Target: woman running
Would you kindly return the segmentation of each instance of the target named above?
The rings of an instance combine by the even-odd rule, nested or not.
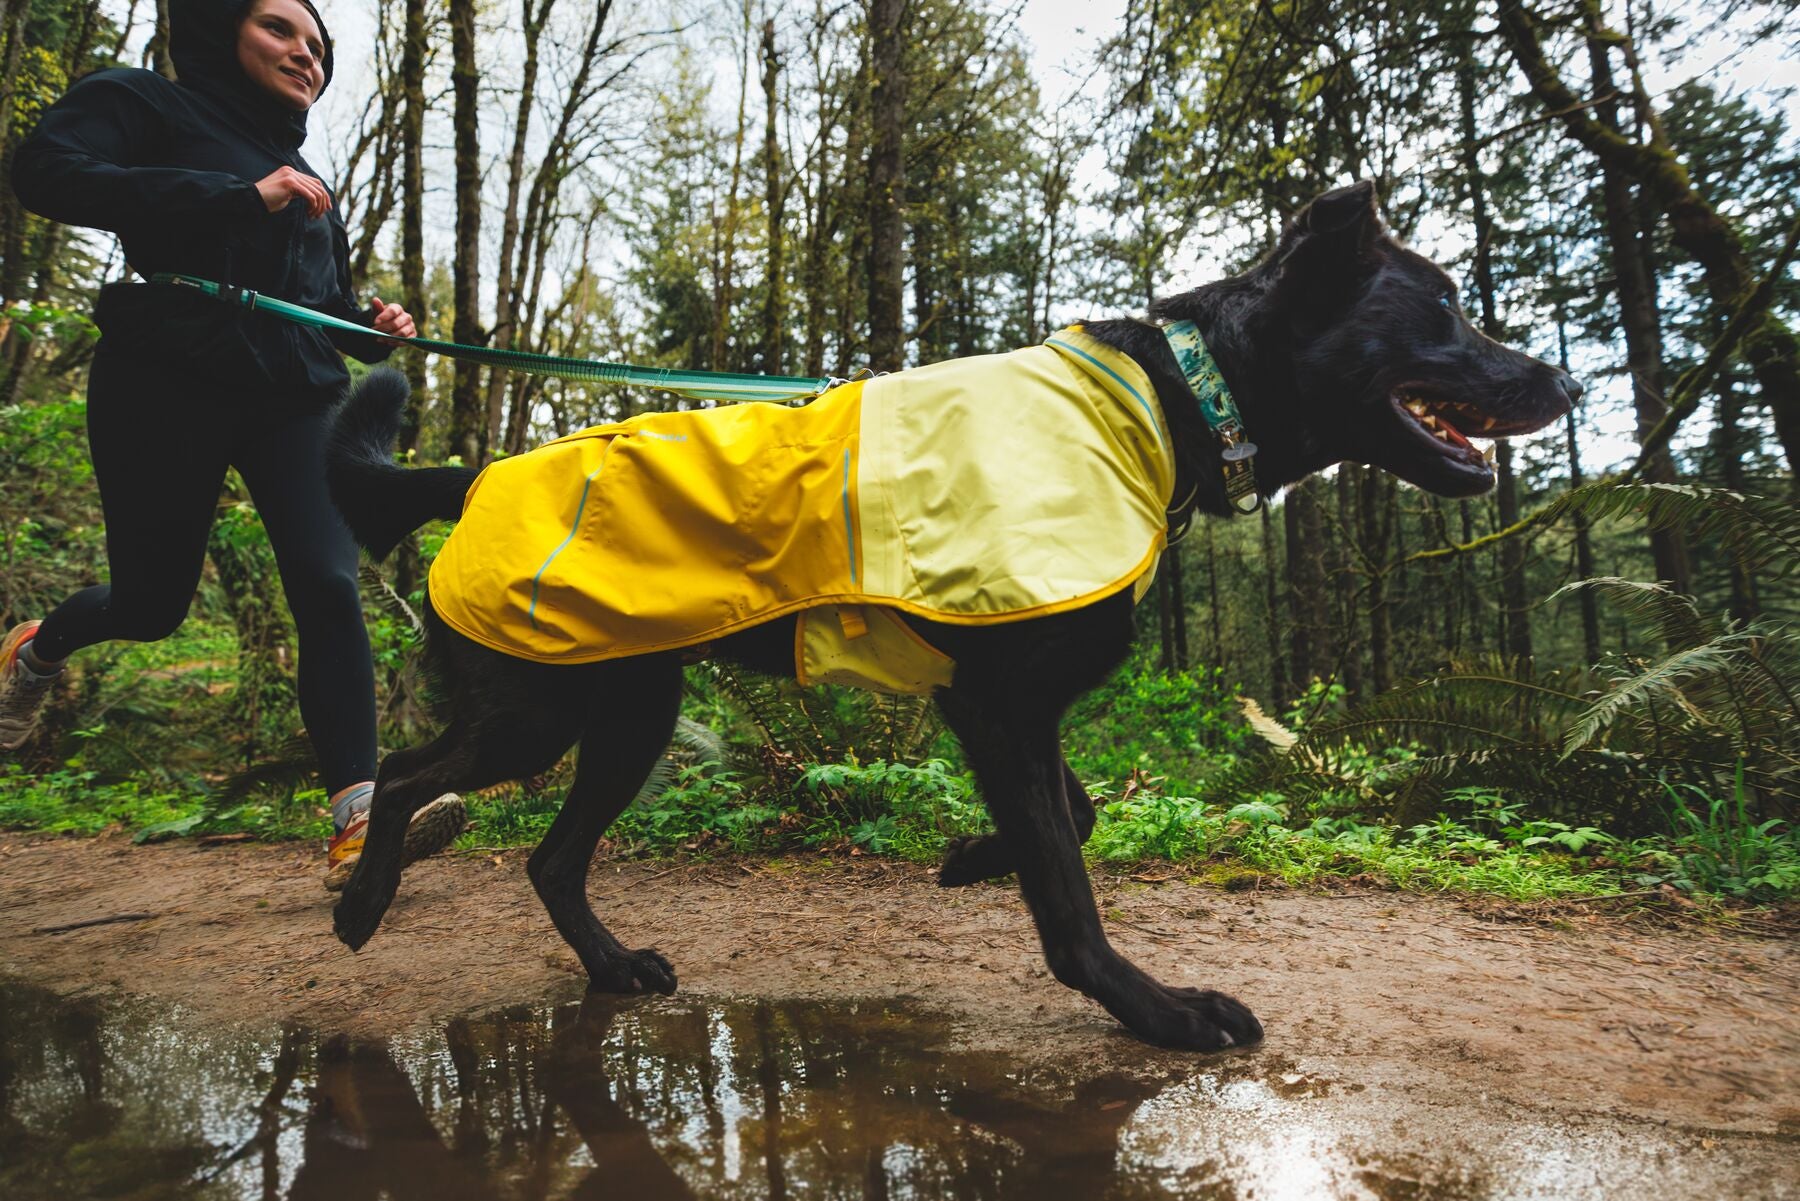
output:
[[[309,110],[332,76],[332,48],[322,20],[309,0],[172,0],[170,50],[180,83],[143,69],[105,69],[78,80],[16,151],[12,184],[24,206],[52,220],[115,232],[137,274],[185,273],[263,292],[368,325],[370,336],[329,334],[223,305],[190,289],[124,282],[102,289],[93,317],[103,333],[89,373],[87,418],[90,450],[104,511],[111,582],[77,591],[42,620],[17,625],[0,644],[0,748],[17,749],[32,733],[51,686],[71,653],[106,640],[160,641],[181,626],[197,588],[224,473],[235,466],[251,492],[273,548],[299,639],[298,700],[330,796],[335,833],[328,848],[327,888],[342,888],[362,847],[376,761],[373,669],[357,584],[358,552],[327,494],[323,455],[328,411],[349,381],[339,350],[371,363],[392,350],[377,335],[413,336],[414,320],[401,306],[376,300],[366,314],[350,292],[346,228],[329,190],[299,154]],[[440,850],[464,825],[463,802],[449,795],[418,813],[408,834],[409,859]]]

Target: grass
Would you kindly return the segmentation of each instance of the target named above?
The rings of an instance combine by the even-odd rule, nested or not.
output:
[[[1751,822],[1743,796],[1714,798],[1670,788],[1671,833],[1625,843],[1597,829],[1529,818],[1498,794],[1470,788],[1447,798],[1466,815],[1403,828],[1344,817],[1294,817],[1273,793],[1226,807],[1160,790],[1155,781],[1134,773],[1115,795],[1099,795],[1097,823],[1084,853],[1092,863],[1173,862],[1203,875],[1253,873],[1294,885],[1357,877],[1412,891],[1481,894],[1522,902],[1638,891],[1667,884],[1685,893],[1755,902],[1777,901],[1800,892],[1800,839],[1779,821]],[[612,852],[651,856],[724,853],[850,852],[937,863],[949,839],[991,829],[970,777],[937,760],[918,764],[816,764],[779,803],[738,774],[711,764],[684,766],[661,796],[631,806],[607,834]],[[167,788],[104,778],[76,763],[34,778],[15,768],[0,768],[0,828],[86,835],[121,828],[142,839],[243,831],[265,840],[324,839],[330,834],[322,793],[314,791],[217,808],[202,785]],[[463,849],[534,845],[551,825],[567,783],[567,768],[542,781],[493,789],[469,798],[472,827],[458,841]]]
[[[183,791],[147,790],[135,780],[101,782],[93,771],[63,769],[33,778],[12,765],[0,766],[0,828],[91,835],[113,828],[140,830],[185,818],[199,808],[197,799]]]

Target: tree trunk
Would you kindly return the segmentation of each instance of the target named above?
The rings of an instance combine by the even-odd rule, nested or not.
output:
[[[819,124],[816,147],[807,166],[813,193],[808,197],[805,264],[803,270],[803,288],[806,298],[804,342],[804,372],[813,376],[825,375],[824,359],[827,324],[828,279],[826,253],[836,231],[846,198],[832,187],[832,133],[836,124],[842,124],[846,108],[853,117],[855,89],[849,89],[849,100],[834,111],[833,79],[825,69],[815,66],[815,101]],[[813,30],[819,42],[808,42],[816,62],[816,45],[824,42],[830,18],[816,0]],[[836,371],[848,372],[841,362],[833,366]]]
[[[170,79],[175,79],[175,71],[169,51],[170,41],[170,0],[155,0],[155,21],[152,34],[144,53],[144,62],[149,69]]]
[[[1463,629],[1468,632],[1471,650],[1480,651],[1485,645],[1484,627],[1481,620],[1481,593],[1475,577],[1474,564],[1467,554],[1457,556],[1457,570],[1459,589],[1462,597]],[[1460,541],[1466,545],[1475,538],[1474,504],[1469,499],[1462,499],[1458,504],[1460,520]]]
[[[1597,599],[1592,590],[1583,589],[1578,592],[1583,631],[1585,660],[1591,666],[1598,663],[1602,655]],[[1577,578],[1588,579],[1596,576],[1589,519],[1578,510],[1573,515]],[[1573,407],[1565,416],[1566,451],[1569,461],[1571,490],[1583,487],[1584,481],[1579,455],[1576,412]],[[1559,301],[1556,311],[1556,320],[1560,367],[1567,373],[1569,366],[1568,344],[1565,314]],[[1560,260],[1553,258],[1552,271],[1560,279]]]
[[[1216,538],[1213,521],[1205,521],[1207,570],[1210,644],[1208,666],[1222,667],[1226,665],[1222,634],[1222,623],[1223,601],[1219,592]]]
[[[423,132],[426,104],[424,83],[427,37],[424,0],[406,0],[401,68],[402,108],[401,123],[402,172],[401,275],[404,305],[421,324],[425,319],[425,273],[423,253]],[[403,368],[411,390],[398,437],[398,448],[403,454],[417,449],[426,399],[427,380],[424,356],[416,351],[405,354]]]
[[[869,362],[875,371],[896,371],[903,366],[904,133],[906,84],[902,68],[902,19],[906,0],[871,0],[870,16],[871,62],[871,147],[867,175],[870,240],[868,270]]]
[[[1743,469],[1741,439],[1742,394],[1729,374],[1721,374],[1716,387],[1716,423],[1713,436],[1713,451],[1724,486],[1735,492],[1748,492],[1748,483]],[[1728,560],[1731,616],[1740,623],[1748,623],[1760,616],[1760,602],[1756,580],[1742,556],[1729,546],[1724,552]]]
[[[1391,530],[1386,493],[1392,488],[1391,477],[1381,470],[1372,467],[1365,470],[1360,489],[1361,541],[1369,564],[1368,611],[1371,686],[1377,695],[1392,687],[1392,621],[1388,598],[1387,564]]]
[[[775,40],[775,24],[772,18],[765,21],[762,33],[762,83],[765,100],[765,204],[767,212],[767,262],[763,322],[762,371],[777,376],[783,372],[784,325],[786,318],[784,237],[783,222],[786,193],[783,162],[778,134],[778,88],[781,63]]]
[[[1487,206],[1487,190],[1479,162],[1475,120],[1475,69],[1471,45],[1465,41],[1458,71],[1461,118],[1461,148],[1466,186],[1471,200],[1476,239],[1474,269],[1483,333],[1502,341],[1504,333],[1497,315],[1492,267],[1493,226]],[[1525,579],[1525,543],[1516,536],[1500,542],[1503,643],[1507,655],[1521,664],[1529,663],[1532,653]],[[1519,519],[1519,500],[1511,443],[1503,439],[1497,443],[1497,485],[1501,527],[1508,527]]]
[[[610,16],[612,0],[602,0],[596,6],[575,76],[567,87],[557,119],[544,146],[527,196],[511,288],[508,292],[513,330],[508,342],[520,349],[531,349],[544,282],[545,264],[556,219],[556,203],[565,174],[577,115],[593,94],[593,67],[604,57],[602,37]],[[510,408],[504,420],[504,447],[507,454],[521,454],[529,435],[530,421],[540,386],[535,377],[515,373],[510,379]]]
[[[453,341],[470,346],[482,343],[479,320],[480,276],[481,169],[479,145],[479,75],[475,60],[475,0],[449,0],[449,18],[451,26],[456,222],[453,270]],[[458,360],[455,365],[450,418],[449,446],[469,466],[482,465],[486,410],[481,393],[481,371],[478,365]]]
[[[508,167],[506,196],[502,212],[502,225],[496,289],[496,317],[492,337],[494,346],[511,348],[517,336],[516,321],[517,313],[516,282],[520,224],[519,204],[523,183],[526,148],[538,72],[541,31],[556,0],[542,0],[534,11],[531,0],[521,0],[524,59]],[[487,443],[491,446],[503,443],[503,408],[508,373],[497,368],[489,373],[486,401]]]
[[[11,0],[0,25],[4,35],[4,58],[0,62],[0,178],[9,179],[15,147],[14,128],[14,103],[26,40],[26,22],[30,7],[28,0]],[[11,302],[22,296],[26,277],[25,250],[28,215],[12,193],[11,187],[6,187],[0,198],[0,300]],[[8,334],[7,342],[24,342]]]
[[[1662,335],[1655,276],[1648,258],[1647,239],[1641,232],[1633,201],[1631,182],[1621,171],[1602,162],[1602,208],[1626,348],[1638,439],[1643,442],[1666,415]],[[1656,577],[1684,595],[1692,591],[1686,541],[1679,529],[1653,529],[1649,535]],[[1597,120],[1614,135],[1621,136],[1612,97],[1615,87],[1602,31],[1591,24],[1586,34]],[[1677,478],[1672,460],[1665,447],[1647,462],[1642,478],[1651,483],[1675,483]]]
[[[1277,547],[1270,504],[1260,506],[1260,527],[1264,582],[1265,626],[1270,663],[1270,701],[1275,706],[1282,706],[1292,695],[1280,633],[1281,615],[1278,584]],[[1284,519],[1287,519],[1286,506],[1293,501],[1291,492],[1284,506]]]
[[[1590,666],[1597,664],[1602,656],[1598,610],[1594,593],[1587,588],[1578,592],[1582,622],[1585,660]],[[1590,579],[1596,575],[1589,521],[1584,514],[1577,512],[1574,517],[1577,578]],[[1584,482],[1580,463],[1575,414],[1573,408],[1565,417],[1566,450],[1569,458],[1571,490],[1582,487]]]
[[[1337,625],[1342,635],[1339,647],[1342,682],[1351,701],[1361,700],[1363,693],[1362,653],[1358,601],[1358,567],[1353,540],[1359,525],[1357,518],[1361,478],[1365,469],[1358,464],[1344,463],[1339,466],[1336,478],[1336,499],[1339,540],[1334,544],[1336,587],[1340,602]]]
[[[837,277],[839,293],[837,304],[837,362],[839,371],[847,374],[867,364],[863,319],[867,312],[867,267],[869,259],[870,206],[868,202],[868,172],[865,160],[870,103],[869,82],[872,72],[867,51],[859,55],[857,79],[852,89],[853,102],[847,121],[840,191],[849,221],[847,262]]]
[[[745,0],[743,15],[743,55],[740,61],[740,89],[735,130],[733,159],[722,221],[715,221],[715,279],[712,332],[709,368],[716,371],[736,370],[741,364],[726,361],[726,349],[735,294],[735,257],[739,220],[740,194],[743,172],[743,151],[746,140],[751,18],[748,0]]]
[[[1502,635],[1501,644],[1507,657],[1519,666],[1528,665],[1534,653],[1525,572],[1528,543],[1525,538],[1515,536],[1501,541],[1499,548],[1501,565]],[[1514,465],[1514,452],[1510,441],[1500,440],[1496,446],[1498,525],[1504,529],[1516,524],[1520,516],[1519,491]]]
[[[1174,613],[1175,609],[1166,552],[1159,568],[1156,584],[1159,631],[1159,669],[1166,674],[1172,674],[1175,669]]]
[[[1322,480],[1308,479],[1289,491],[1284,502],[1287,549],[1288,606],[1290,615],[1290,655],[1293,692],[1298,697],[1314,680],[1331,674],[1336,664],[1332,645],[1320,492],[1325,488]]]
[[[1192,661],[1189,650],[1183,557],[1179,545],[1167,548],[1163,556],[1170,576],[1170,591],[1174,636],[1174,663],[1177,671],[1185,671]]]

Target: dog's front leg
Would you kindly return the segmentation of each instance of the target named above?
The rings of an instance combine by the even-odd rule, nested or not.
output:
[[[334,911],[334,927],[339,939],[353,950],[362,948],[373,935],[395,895],[401,877],[404,840],[408,822],[415,812],[440,794],[466,786],[474,752],[463,725],[454,722],[428,745],[394,751],[380,763],[364,849]]]
[[[999,834],[988,834],[954,839],[946,848],[938,882],[941,887],[958,887],[1011,875],[1016,869],[1014,852]],[[1079,842],[1085,844],[1097,820],[1095,806],[1071,768],[1063,761],[1061,767],[1063,795]]]
[[[1133,965],[1111,946],[1102,929],[1064,789],[1054,717],[1037,710],[1029,697],[968,695],[954,688],[938,693],[941,710],[967,752],[1000,835],[1013,854],[1022,892],[1033,916],[1048,965],[1058,980],[1096,1000],[1140,1038],[1163,1047],[1210,1051],[1254,1043],[1262,1037],[1261,1025],[1246,1007],[1224,993],[1164,986]]]

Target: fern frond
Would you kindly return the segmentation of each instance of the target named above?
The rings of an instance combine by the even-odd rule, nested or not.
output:
[[[1708,722],[1705,712],[1681,691],[1685,682],[1727,675],[1737,670],[1748,636],[1740,631],[1721,635],[1708,642],[1678,650],[1634,676],[1622,681],[1616,688],[1590,706],[1565,733],[1563,741],[1565,755],[1588,745],[1623,713],[1650,704],[1659,699],[1672,702],[1701,723]]]
[[[1265,713],[1255,698],[1240,695],[1239,700],[1246,721],[1255,732],[1279,752],[1291,751],[1299,736]]]
[[[678,720],[672,735],[669,750],[669,755],[694,763],[724,763],[729,753],[724,737],[704,724],[682,715]]]
[[[423,624],[415,610],[393,587],[381,571],[365,558],[359,564],[359,578],[380,607],[395,615],[407,624],[416,637],[423,637]]]
[[[214,793],[208,811],[215,811],[244,800],[256,792],[271,790],[293,793],[310,785],[320,766],[310,740],[303,734],[289,737],[271,749],[265,759],[225,779]]]
[[[1665,645],[1677,648],[1690,647],[1704,641],[1711,633],[1707,623],[1700,615],[1692,598],[1675,593],[1663,583],[1634,581],[1618,577],[1597,577],[1569,582],[1547,598],[1553,601],[1571,593],[1588,591],[1600,594],[1629,619],[1646,627],[1654,626]]]
[[[1563,494],[1549,505],[1547,515],[1554,518],[1576,511],[1593,520],[1631,516],[1653,529],[1682,528],[1692,541],[1719,541],[1755,574],[1786,576],[1800,567],[1800,509],[1784,501],[1692,485],[1668,483],[1615,484],[1600,482]]]

